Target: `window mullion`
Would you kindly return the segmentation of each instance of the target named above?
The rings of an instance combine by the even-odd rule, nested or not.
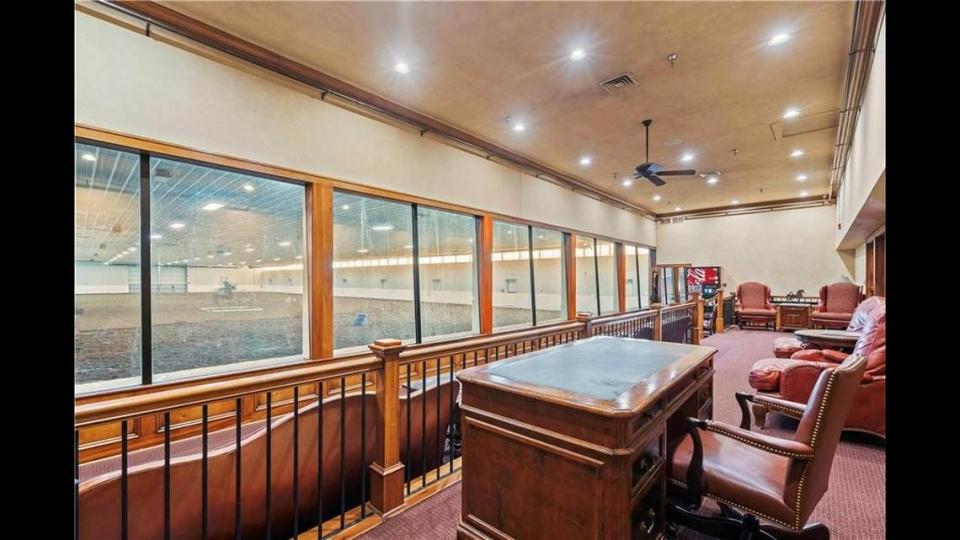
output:
[[[152,300],[151,263],[151,252],[150,181],[150,153],[142,150],[139,155],[140,159],[140,282],[141,308],[141,380],[144,385],[152,384]]]

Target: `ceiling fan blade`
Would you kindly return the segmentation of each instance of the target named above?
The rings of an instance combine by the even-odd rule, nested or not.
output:
[[[662,176],[688,176],[697,175],[695,170],[690,169],[688,170],[680,170],[662,171],[658,171],[657,175],[658,174]]]
[[[662,186],[666,184],[666,183],[663,179],[658,176],[654,174],[650,174],[652,175],[646,176],[646,177],[650,182],[656,186]]]

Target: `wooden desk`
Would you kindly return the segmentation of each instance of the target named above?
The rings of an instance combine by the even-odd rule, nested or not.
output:
[[[860,333],[842,330],[822,329],[804,329],[795,331],[795,336],[802,342],[809,342],[821,347],[829,349],[853,349],[860,337]]]
[[[587,539],[658,538],[664,530],[667,457],[686,432],[683,420],[686,416],[712,417],[712,359],[717,349],[711,347],[599,336],[461,371],[458,376],[463,386],[463,466],[462,511],[457,538]]]

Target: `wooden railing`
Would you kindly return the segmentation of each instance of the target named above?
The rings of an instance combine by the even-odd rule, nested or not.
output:
[[[437,343],[407,346],[394,339],[379,340],[370,346],[371,354],[292,367],[288,369],[83,403],[76,406],[77,498],[77,539],[158,537],[172,529],[200,531],[203,538],[236,536],[289,538],[313,528],[322,537],[337,535],[358,523],[398,511],[421,490],[460,473],[459,390],[455,375],[462,369],[598,335],[699,343],[703,304],[697,299],[685,304],[597,317],[580,314],[576,320],[546,326]],[[83,442],[90,431],[116,433],[112,439]]]

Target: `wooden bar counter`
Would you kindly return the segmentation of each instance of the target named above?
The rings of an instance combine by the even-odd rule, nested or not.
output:
[[[473,539],[658,538],[665,532],[666,457],[686,432],[682,419],[689,416],[712,417],[712,362],[716,349],[711,347],[599,336],[461,371],[458,376],[463,386],[463,465],[462,512],[457,537]]]

